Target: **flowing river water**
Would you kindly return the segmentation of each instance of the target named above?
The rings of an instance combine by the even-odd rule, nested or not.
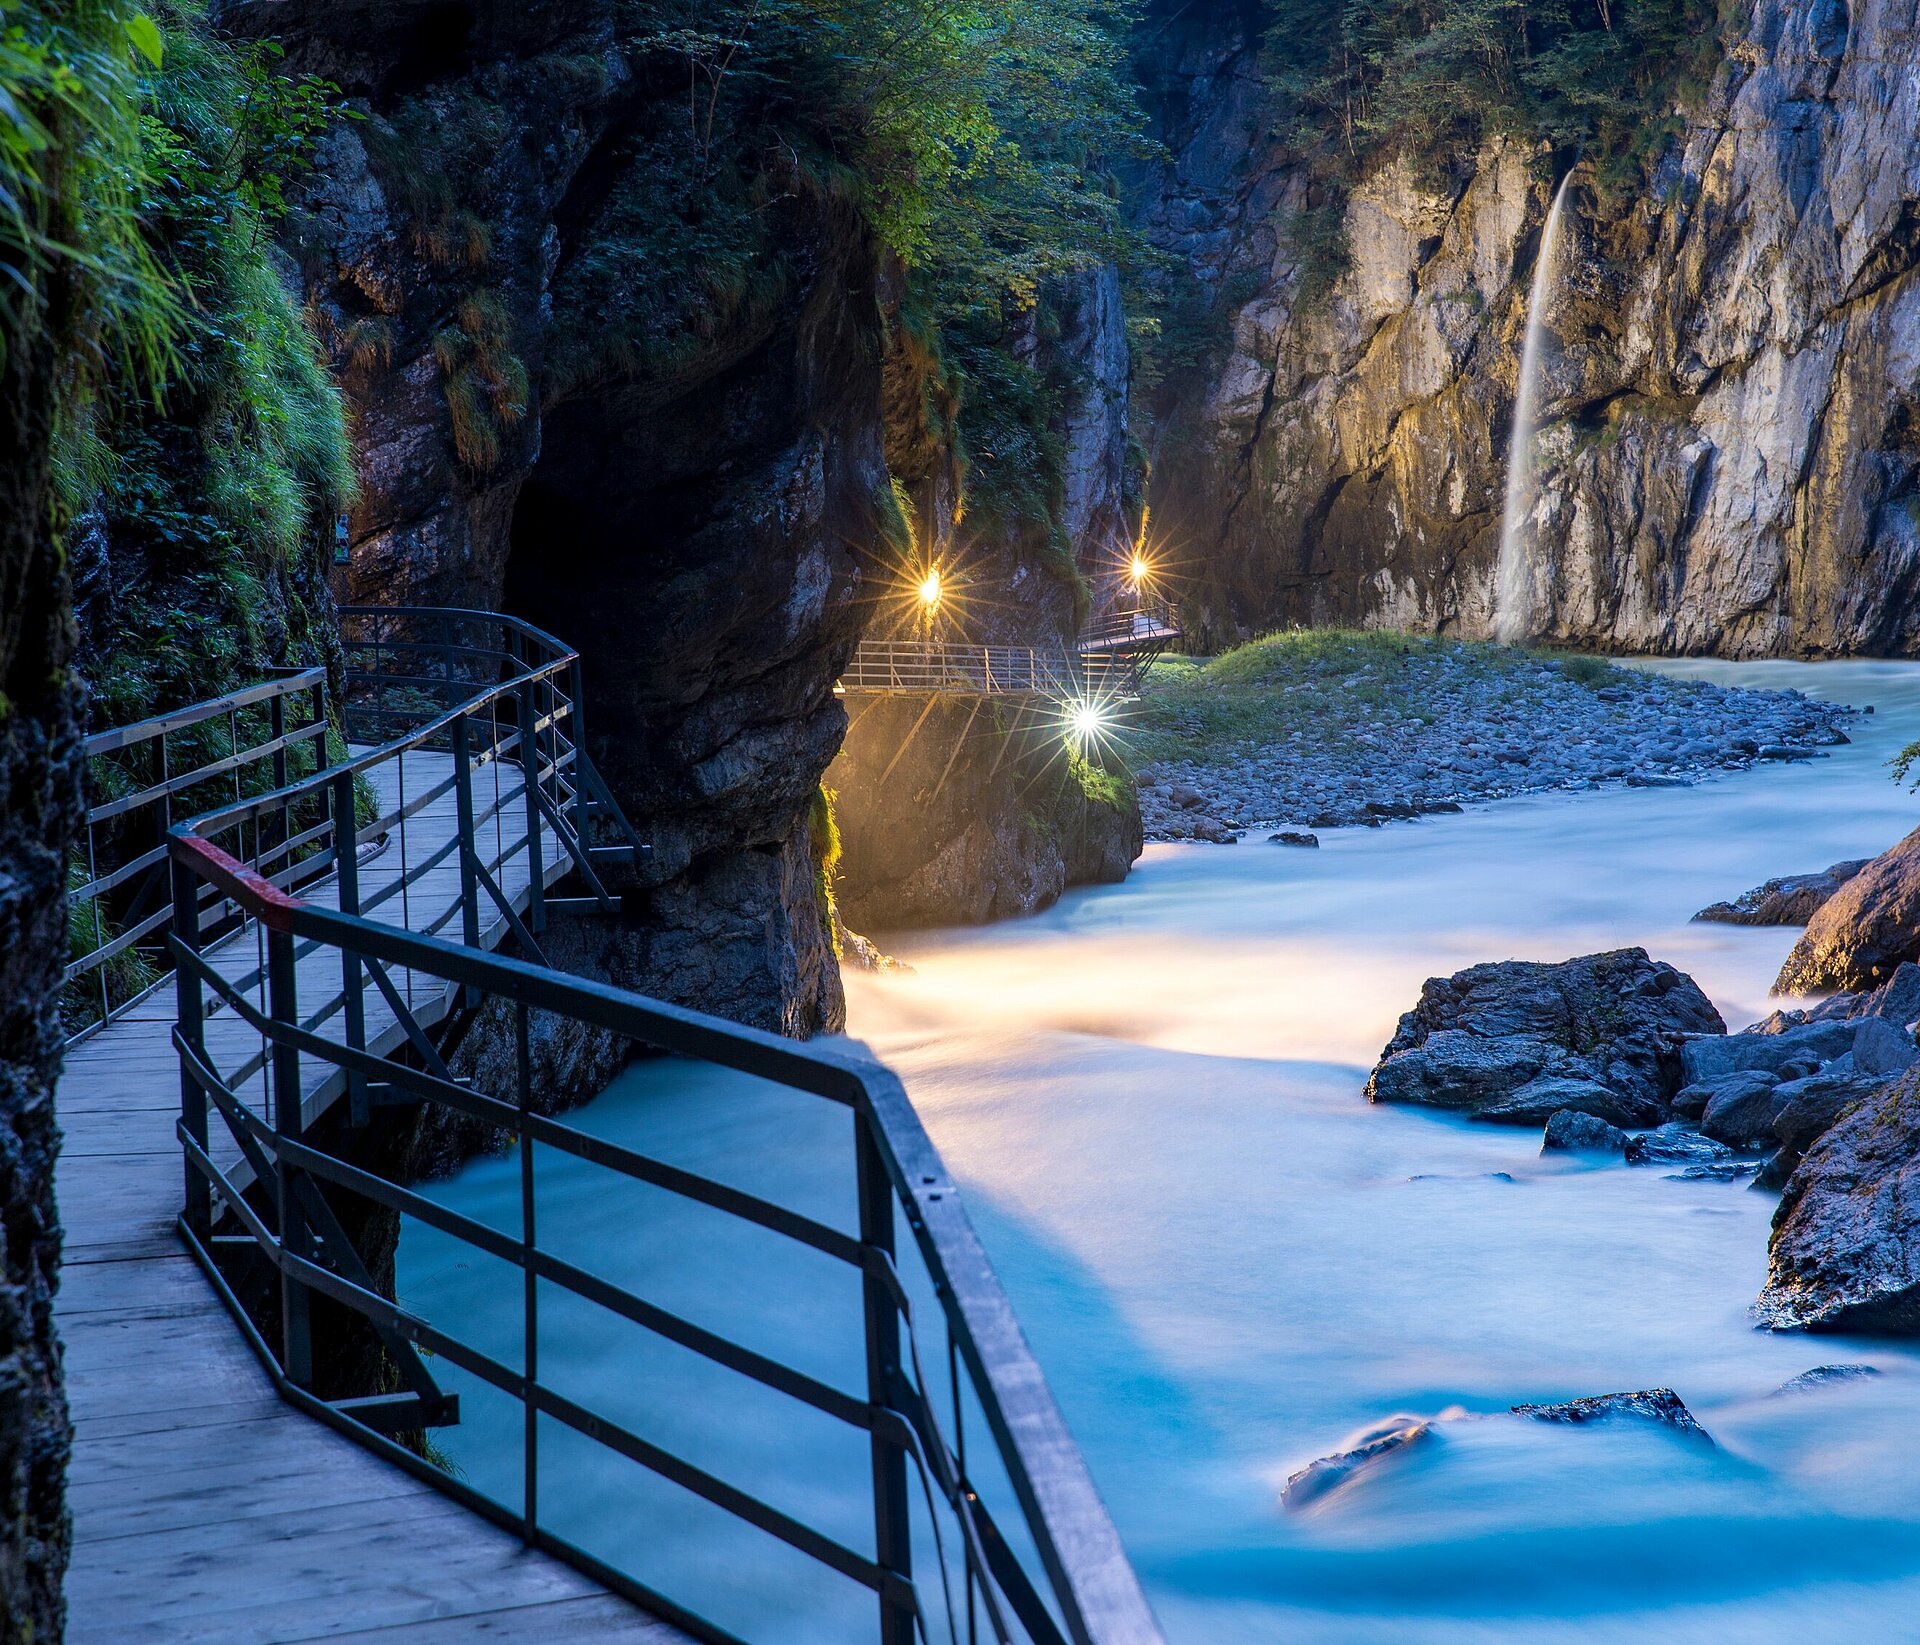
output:
[[[1920,1640],[1920,1351],[1882,1341],[1771,1335],[1752,1328],[1774,1195],[1539,1153],[1539,1134],[1365,1103],[1365,1075],[1426,977],[1492,958],[1543,960],[1635,944],[1695,975],[1735,1029],[1767,1013],[1769,983],[1796,933],[1689,923],[1695,909],[1771,877],[1885,849],[1920,816],[1884,762],[1920,730],[1920,665],[1676,663],[1665,670],[1876,705],[1831,758],[1672,789],[1620,789],[1517,800],[1416,824],[1329,832],[1317,853],[1265,843],[1151,847],[1127,885],[1072,894],[1048,914],[1012,924],[896,939],[915,976],[849,979],[854,1035],[901,1074],[960,1188],[1173,1643]],[[540,1162],[543,1243],[702,1321],[851,1389],[860,1387],[853,1290],[826,1262],[556,1159]],[[858,1547],[870,1541],[864,1454],[850,1432],[559,1297],[543,1301],[542,1374]],[[837,1579],[555,1432],[542,1438],[545,1510],[585,1542],[766,1645],[839,1645],[872,1636],[868,1609]],[[844,1223],[849,1205],[845,1117],[732,1076],[656,1062],[637,1066],[577,1119],[584,1126]],[[1670,1385],[1714,1438],[1711,1447],[1634,1420],[1572,1429],[1516,1420],[1460,1421],[1302,1512],[1278,1504],[1286,1476],[1377,1420]],[[436,1320],[461,1320],[509,1358],[518,1354],[518,1279],[410,1223],[399,1252],[402,1299]],[[466,1419],[437,1440],[468,1479],[517,1503],[521,1429],[505,1404],[461,1379]],[[488,1159],[435,1190],[448,1203],[517,1231],[518,1163]],[[1833,1362],[1870,1362],[1882,1376],[1774,1396],[1795,1373]]]

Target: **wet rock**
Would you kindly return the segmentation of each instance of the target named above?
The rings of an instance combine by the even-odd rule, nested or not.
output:
[[[1819,1366],[1799,1374],[1774,1389],[1768,1397],[1778,1397],[1798,1394],[1841,1383],[1876,1378],[1883,1374],[1875,1367],[1864,1363],[1845,1363]]]
[[[1659,1423],[1681,1433],[1711,1443],[1711,1438],[1671,1388],[1659,1388],[1587,1397],[1553,1404],[1521,1404],[1510,1407],[1513,1414],[1541,1421],[1574,1424],[1584,1424],[1619,1418],[1631,1418]]]
[[[1849,880],[1859,873],[1869,859],[1854,859],[1838,863],[1819,873],[1775,878],[1731,901],[1713,904],[1694,915],[1695,920],[1753,926],[1803,926]]]
[[[1625,1151],[1628,1162],[1634,1164],[1679,1163],[1695,1166],[1726,1167],[1734,1164],[1732,1149],[1678,1122],[1671,1122],[1653,1130],[1630,1138]]]
[[[1920,1330],[1920,1076],[1910,1071],[1849,1108],[1809,1149],[1787,1183],[1773,1223],[1768,1276],[1755,1315],[1769,1328],[1849,1331],[1911,1335]]]
[[[1774,1122],[1788,1099],[1782,1093],[1785,1087],[1778,1083],[1737,1085],[1729,1082],[1729,1086],[1709,1102],[1701,1118],[1700,1128],[1707,1137],[1740,1148],[1755,1147],[1772,1142]]]
[[[1882,1017],[1870,1016],[1862,1019],[1857,1027],[1850,1056],[1854,1070],[1861,1075],[1889,1076],[1903,1072],[1920,1060],[1920,1051],[1911,1035]]]
[[[1237,843],[1240,836],[1229,824],[1213,817],[1200,817],[1193,823],[1192,838],[1210,843],[1231,845]]]
[[[1356,1475],[1430,1437],[1434,1425],[1431,1420],[1398,1414],[1356,1437],[1346,1450],[1316,1460],[1289,1477],[1280,1497],[1283,1507],[1299,1510],[1326,1496]]]
[[[1298,831],[1283,831],[1269,836],[1270,843],[1275,843],[1287,846],[1305,848],[1318,848],[1320,844],[1318,836],[1310,832]]]
[[[1571,1109],[1566,1109],[1554,1114],[1546,1124],[1543,1137],[1543,1151],[1559,1151],[1621,1155],[1628,1149],[1628,1136],[1623,1130],[1590,1114]]]
[[[1535,1078],[1508,1095],[1477,1108],[1472,1117],[1492,1123],[1539,1124],[1562,1112],[1582,1114],[1617,1127],[1658,1124],[1663,1112],[1659,1102],[1635,1092],[1618,1090],[1590,1079],[1547,1074]]]
[[[1823,1073],[1781,1085],[1777,1090],[1783,1102],[1773,1124],[1773,1135],[1783,1145],[1803,1153],[1836,1123],[1851,1105],[1875,1093],[1884,1082],[1875,1078],[1839,1077]]]
[[[1762,1071],[1780,1076],[1798,1064],[1807,1072],[1852,1050],[1855,1028],[1847,1021],[1813,1022],[1789,1027],[1778,1033],[1745,1033],[1691,1039],[1681,1051],[1688,1084],[1704,1083],[1735,1072]]]
[[[1486,964],[1425,983],[1419,1004],[1403,1016],[1367,1086],[1369,1100],[1427,1103],[1509,1122],[1540,1124],[1561,1108],[1574,1108],[1616,1124],[1658,1123],[1682,1083],[1682,1050],[1691,1035],[1725,1034],[1719,1014],[1689,977],[1633,948],[1553,964],[1513,961]]]
[[[1778,1083],[1778,1076],[1769,1070],[1743,1070],[1718,1075],[1685,1087],[1675,1095],[1672,1104],[1674,1111],[1684,1119],[1699,1121],[1709,1106],[1717,1099],[1752,1096],[1769,1090]]]
[[[1773,987],[1776,993],[1871,989],[1888,980],[1900,963],[1920,959],[1920,830],[1916,830],[1888,851],[1871,861],[1816,913],[1786,961]]]
[[[1757,1171],[1752,1185],[1755,1189],[1777,1191],[1784,1189],[1801,1160],[1800,1152],[1792,1147],[1782,1146],[1766,1158]]]

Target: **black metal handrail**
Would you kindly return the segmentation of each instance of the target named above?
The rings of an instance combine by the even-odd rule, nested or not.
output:
[[[863,640],[838,679],[843,692],[991,696],[1045,696],[1064,703],[1128,698],[1138,694],[1138,672],[1129,656],[1097,653],[1082,655],[1063,647],[1053,650],[1022,646],[972,645],[925,639]]]
[[[991,1639],[1052,1645],[1159,1645],[1160,1635],[1111,1524],[940,1160],[895,1077],[852,1057],[299,900],[184,828],[172,838],[181,917],[175,937],[183,1100],[180,1130],[190,1181],[182,1234],[242,1318],[215,1254],[215,1198],[279,1278],[281,1341],[253,1340],[287,1397],[543,1547],[572,1560],[707,1640],[732,1639],[684,1605],[609,1567],[553,1529],[541,1514],[536,1446],[542,1417],[656,1473],[875,1593],[882,1645],[934,1637],[912,1566],[912,1473],[939,1499],[956,1532],[968,1607]],[[556,1256],[538,1243],[534,1143],[715,1208],[846,1263],[860,1274],[868,1377],[863,1395],[840,1391],[696,1325]],[[538,1284],[558,1287],[867,1434],[873,1456],[873,1550],[850,1548],[555,1389],[538,1371]],[[641,1046],[734,1069],[852,1110],[859,1227],[856,1235],[601,1139],[537,1112],[527,1050],[534,1011],[601,1029]],[[387,1100],[434,1104],[520,1137],[522,1224],[518,1236],[491,1229],[314,1145],[299,1087],[304,1060],[378,1087]],[[511,1099],[325,1037],[302,1023],[294,957],[303,942],[339,951],[349,968],[398,967],[510,1006],[520,1055]],[[521,1364],[510,1364],[384,1297],[329,1212],[323,1185],[417,1218],[520,1270],[527,1320]],[[422,1350],[521,1402],[528,1461],[521,1504],[498,1503],[386,1437],[452,1417]],[[911,1305],[897,1268],[896,1206],[944,1310],[957,1422],[960,1366],[989,1430],[1040,1568],[1031,1574],[977,1492],[959,1435],[944,1435],[915,1339]],[[404,1394],[328,1402],[313,1393],[312,1299],[323,1296],[368,1320],[402,1369]],[[202,957],[195,921],[201,883],[246,908],[267,933],[270,997],[262,1010]],[[245,1017],[270,1046],[272,1120],[214,1067],[203,1033],[208,991]],[[215,1111],[269,1193],[252,1196],[217,1162],[209,1126]]]
[[[318,667],[293,670],[222,696],[87,736],[82,747],[88,762],[90,795],[81,850],[69,892],[70,928],[80,949],[65,968],[70,1045],[138,1006],[165,977],[149,963],[162,957],[171,916],[166,840],[177,813],[204,810],[211,784],[230,785],[236,800],[266,772],[265,785],[283,791],[302,765],[314,771],[326,765],[326,673]],[[234,842],[243,861],[279,872],[302,858],[299,831],[290,808],[264,814],[249,839]],[[115,983],[116,961],[142,961],[131,982]]]

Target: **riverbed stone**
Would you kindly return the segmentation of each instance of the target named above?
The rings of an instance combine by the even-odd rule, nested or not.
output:
[[[1543,1130],[1543,1151],[1556,1151],[1624,1155],[1628,1145],[1628,1133],[1602,1119],[1574,1109],[1562,1109],[1551,1116]]]
[[[1850,1056],[1854,1070],[1860,1074],[1888,1076],[1903,1072],[1920,1060],[1920,1051],[1911,1035],[1883,1017],[1869,1016],[1861,1019],[1857,1026]]]
[[[1838,1121],[1842,1114],[1854,1103],[1875,1093],[1885,1082],[1872,1077],[1840,1077],[1825,1072],[1778,1086],[1775,1094],[1778,1104],[1772,1126],[1773,1137],[1781,1144],[1802,1154]]]
[[[1782,968],[1773,988],[1786,994],[1873,988],[1889,978],[1900,963],[1920,959],[1920,828],[1916,830],[1853,876],[1813,917]]]
[[[1447,978],[1429,979],[1415,1008],[1403,1016],[1367,1086],[1372,1101],[1423,1103],[1465,1111],[1479,1118],[1539,1125],[1561,1108],[1574,1108],[1615,1124],[1654,1124],[1668,1116],[1671,1098],[1682,1086],[1682,1049],[1694,1035],[1724,1035],[1724,1023],[1692,979],[1635,948],[1554,963],[1508,961],[1477,965]]]
[[[1733,1151],[1725,1145],[1705,1136],[1690,1126],[1676,1120],[1629,1138],[1625,1151],[1627,1162],[1635,1165],[1680,1164],[1695,1167],[1724,1167],[1733,1164]]]
[[[1808,1150],[1786,1185],[1773,1225],[1767,1282],[1755,1310],[1760,1322],[1775,1330],[1800,1329],[1907,1335],[1920,1334],[1920,1071],[1910,1071],[1849,1108]]]
[[[1345,1450],[1316,1460],[1289,1476],[1280,1496],[1283,1507],[1300,1510],[1317,1501],[1362,1472],[1430,1437],[1433,1427],[1432,1420],[1397,1414],[1358,1436]]]

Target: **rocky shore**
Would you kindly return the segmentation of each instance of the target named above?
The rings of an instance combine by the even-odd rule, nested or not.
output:
[[[1147,839],[1230,842],[1251,828],[1300,831],[1386,822],[1522,794],[1619,784],[1668,787],[1769,761],[1804,760],[1848,739],[1844,727],[1855,711],[1788,691],[1747,690],[1664,677],[1585,656],[1551,656],[1499,646],[1385,632],[1304,631],[1257,642],[1204,664],[1169,658],[1156,665],[1130,736],[1139,770],[1141,808]]]

